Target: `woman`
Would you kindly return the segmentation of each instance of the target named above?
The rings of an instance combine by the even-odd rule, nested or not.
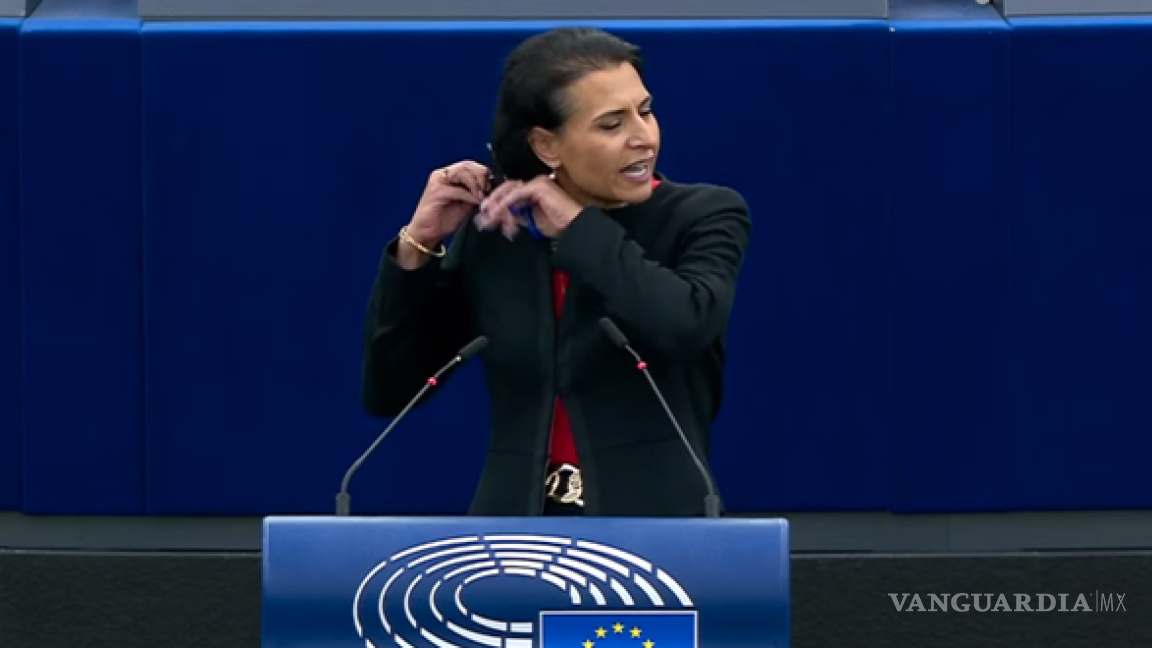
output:
[[[612,345],[597,323],[609,316],[644,359],[697,454],[706,462],[711,426],[721,402],[724,336],[750,228],[747,206],[735,191],[714,186],[677,184],[654,172],[661,139],[635,47],[596,29],[560,29],[526,39],[505,62],[492,135],[493,152],[508,180],[493,189],[486,166],[466,160],[433,171],[410,222],[386,245],[369,301],[365,331],[361,402],[375,416],[395,415],[435,371],[478,334],[490,339],[481,356],[492,406],[490,445],[470,513],[477,515],[566,515],[689,516],[703,514],[706,487],[691,457],[633,358]]]

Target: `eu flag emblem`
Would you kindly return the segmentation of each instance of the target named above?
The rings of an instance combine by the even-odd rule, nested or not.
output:
[[[697,613],[693,611],[642,611],[610,612],[557,611],[553,612],[541,612],[539,648],[697,648]]]

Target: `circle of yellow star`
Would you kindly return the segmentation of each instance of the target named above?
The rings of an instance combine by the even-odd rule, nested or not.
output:
[[[653,648],[654,644],[654,642],[653,641],[649,639],[642,643],[642,645],[646,648]]]
[[[587,640],[582,644],[584,648],[593,648],[594,644],[591,640]]]
[[[637,627],[635,627],[631,630],[631,634],[632,638],[639,638],[641,634],[641,630]]]
[[[614,632],[618,634],[622,633],[624,628],[622,624],[618,622],[613,627]]]
[[[603,628],[599,628],[595,631],[596,633],[597,638],[604,638],[606,637],[606,633],[607,631]]]

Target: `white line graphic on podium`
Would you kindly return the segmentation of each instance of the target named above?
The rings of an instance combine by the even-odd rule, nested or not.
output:
[[[366,625],[380,628],[395,645],[405,648],[428,645],[438,648],[532,648],[540,609],[524,610],[524,619],[492,619],[467,607],[462,596],[468,587],[486,578],[529,578],[556,589],[566,596],[572,609],[635,610],[694,610],[694,605],[687,592],[670,574],[640,556],[602,543],[564,537],[527,534],[494,534],[448,538],[404,549],[374,567],[361,582],[352,601],[354,627],[367,648],[379,648],[366,635]],[[374,601],[364,599],[366,589],[378,583],[383,583]]]

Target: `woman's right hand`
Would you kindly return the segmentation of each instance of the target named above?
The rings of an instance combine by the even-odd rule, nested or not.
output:
[[[446,237],[455,232],[470,210],[481,202],[484,198],[488,182],[488,169],[483,165],[470,161],[462,161],[434,171],[430,174],[426,187],[410,222],[407,227],[407,234],[428,249],[436,249]],[[418,257],[424,256],[419,250],[408,244],[401,242],[400,252],[415,252]],[[403,255],[415,259],[410,253]]]

